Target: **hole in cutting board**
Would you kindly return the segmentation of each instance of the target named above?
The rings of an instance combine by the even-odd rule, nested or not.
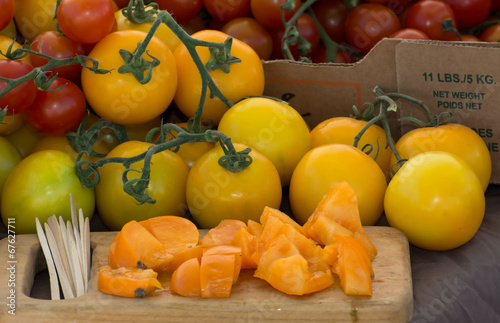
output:
[[[51,300],[51,295],[49,278],[49,274],[47,268],[46,261],[41,248],[39,248],[36,254],[35,259],[35,263],[33,283],[28,297],[38,299]],[[93,244],[91,247],[91,265],[92,267],[93,251]],[[63,293],[61,289],[60,290],[61,300],[63,297]]]

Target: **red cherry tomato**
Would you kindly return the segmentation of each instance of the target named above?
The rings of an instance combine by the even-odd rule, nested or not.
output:
[[[346,37],[348,42],[354,47],[364,54],[368,53],[371,48],[384,37],[388,37],[395,32],[400,29],[400,23],[397,15],[387,7],[383,5],[375,3],[365,3],[358,6],[348,14],[346,22]]]
[[[15,0],[0,0],[0,9],[1,7],[0,14],[0,30],[4,29],[11,21],[13,19],[15,6]]]
[[[278,28],[283,27],[283,23],[281,17],[281,6],[285,4],[288,0],[251,0],[251,12],[255,19],[265,26],[269,28]],[[284,10],[284,16],[286,22],[294,15],[295,11],[299,9],[301,5],[301,1],[295,1],[295,5],[294,10],[288,11]]]
[[[461,36],[461,40],[465,42],[481,42],[481,41],[478,37],[471,35],[462,34]]]
[[[496,12],[500,11],[500,0],[491,0],[491,12]]]
[[[404,28],[400,30],[391,35],[390,38],[405,39],[413,39],[430,40],[429,36],[428,36],[422,31],[417,29],[411,28]]]
[[[486,20],[490,12],[492,0],[442,0],[446,3],[451,7],[454,13],[456,19],[457,27],[460,30],[473,27]]]
[[[204,5],[202,0],[157,0],[155,1],[158,5],[160,10],[165,10],[169,12],[175,20],[179,23],[184,23],[196,17]]]
[[[85,50],[82,44],[76,42],[54,31],[46,31],[36,36],[32,43],[31,49],[37,52],[56,58],[61,59],[74,57],[78,55],[86,55]],[[79,76],[82,68],[81,64],[71,64],[73,65],[68,65],[57,67],[51,70],[54,74],[71,80]],[[42,66],[48,63],[48,59],[34,54],[30,54],[30,60],[33,66],[36,67]]]
[[[204,0],[203,2],[205,8],[212,18],[214,18],[222,22],[227,22],[233,19],[245,16],[250,13],[250,0]]]
[[[111,31],[115,21],[114,10],[111,0],[62,0],[58,7],[57,14],[58,23],[61,30],[67,37],[77,42],[87,44],[95,43],[102,39]]]
[[[222,27],[221,31],[247,44],[255,50],[261,59],[268,60],[271,56],[273,48],[273,41],[269,32],[263,25],[253,18],[249,17],[242,17],[231,20]]]
[[[300,54],[298,50],[298,44],[288,46],[295,60],[298,60],[300,56],[310,57],[314,53],[318,46],[320,41],[319,32],[317,26],[312,17],[306,14],[303,14],[298,17],[297,22],[297,28],[299,35],[303,37],[311,45],[310,50],[308,54]],[[284,33],[284,29],[270,29],[271,36],[273,40],[273,58],[278,59],[284,58],[282,48],[282,41]]]
[[[327,61],[327,50],[325,45],[324,44],[320,44],[316,51],[312,55],[311,59],[313,63],[326,63]],[[345,50],[338,50],[336,54],[333,62],[336,63],[352,63],[355,61],[350,52],[349,52]]]
[[[30,79],[13,88],[0,98],[0,109],[7,107],[7,114],[12,114],[13,113],[17,114],[28,108],[34,101],[38,91],[32,79]],[[17,60],[0,59],[0,77],[16,79],[27,74],[33,70],[33,66],[25,61]],[[6,86],[6,82],[0,79],[0,90],[3,90]]]
[[[86,105],[84,96],[81,90],[72,82],[61,77],[57,77],[48,89],[54,90],[64,85],[65,86],[56,91],[39,91],[34,102],[24,113],[25,120],[31,127],[40,133],[47,135],[56,136],[63,135],[70,131],[75,130],[84,118],[86,111]]]
[[[442,21],[451,18],[456,27],[456,20],[452,8],[447,3],[436,0],[424,0],[416,3],[410,8],[406,16],[405,25],[408,28],[413,28],[421,30],[434,40],[457,40],[458,38],[456,34],[451,31],[447,32],[443,32],[442,27]]]
[[[500,24],[496,24],[484,30],[481,34],[479,38],[481,41],[490,42],[498,42],[500,39]]]
[[[334,41],[340,43],[345,41],[345,23],[349,10],[343,0],[322,0],[315,3],[312,7],[315,15],[319,22],[325,30],[330,38]]]

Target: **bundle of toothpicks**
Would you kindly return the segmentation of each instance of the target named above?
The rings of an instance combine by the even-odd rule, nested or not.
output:
[[[66,299],[82,296],[87,292],[90,278],[91,255],[89,218],[84,216],[81,207],[77,213],[72,193],[70,195],[71,216],[72,220],[65,223],[62,216],[51,215],[45,223],[43,228],[37,216],[36,220],[37,234],[46,260],[50,283],[51,295],[51,300],[57,300],[61,299],[60,290],[62,290],[63,298]]]

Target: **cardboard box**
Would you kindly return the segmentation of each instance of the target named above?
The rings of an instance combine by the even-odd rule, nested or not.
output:
[[[492,159],[492,175],[490,183],[500,184],[500,113],[496,110],[500,102],[500,65],[496,63],[500,53],[500,43],[471,43],[383,39],[359,62],[352,64],[311,64],[278,60],[264,62],[266,81],[265,95],[281,98],[286,100],[303,115],[308,125],[312,128],[325,119],[338,116],[348,116],[353,113],[352,106],[361,107],[364,102],[373,102],[375,95],[372,90],[378,85],[384,92],[398,92],[424,101],[435,116],[443,112],[453,112],[452,122],[464,124],[474,129],[484,140],[490,151]],[[392,137],[396,140],[403,134],[414,128],[410,123],[398,121],[401,116],[409,116],[413,111],[415,116],[425,120],[424,115],[405,101],[398,100],[398,113],[392,113],[390,119]]]

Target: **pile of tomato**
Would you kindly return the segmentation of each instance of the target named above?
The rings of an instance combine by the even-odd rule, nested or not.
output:
[[[296,1],[294,9],[283,13],[288,21],[303,5],[308,8],[299,15],[295,21],[299,33],[310,45],[310,51],[305,56],[318,63],[326,61],[325,36],[342,46],[333,60],[340,63],[351,63],[364,55],[379,41],[385,37],[413,39],[451,40],[496,42],[500,37],[500,22],[495,14],[500,10],[500,0],[475,0],[471,1],[449,0],[365,0],[361,1],[323,0],[316,1],[310,6],[310,1]],[[159,9],[169,11],[187,30],[192,32],[204,29],[213,29],[220,30],[251,45],[263,60],[284,58],[281,45],[284,32],[280,8],[287,0],[242,0],[238,1],[228,0],[158,0]],[[457,31],[443,31],[441,23],[442,19],[450,19]],[[295,44],[291,49],[295,59],[300,58]],[[121,0],[116,2],[120,7],[125,6],[127,1]],[[315,20],[319,22],[324,31],[324,36],[320,31]]]
[[[0,107],[7,113],[0,127],[0,213],[4,222],[15,217],[17,233],[35,233],[35,216],[43,221],[55,213],[69,219],[69,192],[73,195],[77,207],[90,217],[96,213],[110,230],[120,230],[125,223],[163,215],[191,216],[201,228],[211,228],[225,218],[258,220],[264,206],[280,208],[288,197],[293,216],[301,224],[305,223],[317,204],[333,184],[346,181],[356,190],[363,225],[375,225],[384,211],[390,224],[403,230],[413,244],[429,249],[440,250],[455,248],[470,240],[478,229],[484,214],[484,193],[491,177],[491,160],[485,144],[473,130],[461,125],[442,125],[417,129],[395,142],[376,124],[367,129],[357,146],[353,146],[354,138],[368,122],[341,117],[326,120],[311,130],[291,104],[264,96],[264,72],[261,60],[283,57],[279,49],[284,30],[279,7],[287,1],[251,0],[234,1],[226,0],[157,0],[159,9],[168,11],[180,26],[197,41],[223,43],[229,35],[233,36],[231,54],[240,60],[229,65],[229,71],[212,70],[210,76],[227,101],[214,94],[215,89],[203,91],[200,71],[188,48],[166,24],[161,23],[143,55],[145,67],[142,73],[123,73],[124,65],[139,65],[132,57],[152,26],[152,22],[134,24],[122,14],[129,1],[62,0],[57,10],[57,21],[63,34],[57,32],[54,19],[56,0],[0,0],[0,50],[5,54],[23,46],[13,38],[26,40],[36,52],[17,59],[0,56],[0,77],[17,79],[43,67],[50,57],[69,60],[86,55],[85,66],[79,61],[58,65],[36,79],[27,79],[0,98]],[[494,1],[483,1],[485,16],[472,21],[474,15],[460,15],[459,1],[377,1],[363,2],[351,10],[340,0],[320,0],[298,18],[298,31],[311,45],[310,59],[317,62],[324,43],[310,13],[314,14],[331,39],[342,46],[340,53],[353,62],[352,53],[365,54],[382,38],[409,31],[424,33],[431,39],[442,39],[432,21],[450,17],[457,28],[465,30],[486,21],[495,8]],[[123,160],[143,154],[155,145],[145,140],[149,131],[167,121],[180,122],[178,126],[193,130],[186,122],[190,118],[213,122],[213,128],[231,139],[238,154],[228,157],[228,146],[198,140],[156,153],[149,162],[151,167],[145,204],[130,196],[135,187],[123,185],[140,183],[145,160],[122,164]],[[92,148],[102,155],[82,158],[94,163],[105,160],[115,161],[103,165],[87,179],[98,182],[97,186],[85,189],[74,170],[78,154],[68,142],[67,134],[92,127],[101,117],[123,128],[129,140],[122,142],[107,128],[103,129]],[[195,50],[204,65],[212,55],[209,49],[200,45]],[[309,1],[297,1],[293,10],[283,16],[288,20]],[[80,19],[90,7],[95,13],[91,19]],[[227,162],[244,167],[232,170],[221,166]],[[397,173],[394,167],[401,159],[408,159]],[[183,135],[173,130],[166,138],[170,140]],[[203,94],[203,115],[196,115]],[[401,155],[396,157],[389,146],[394,144]],[[49,81],[50,88],[39,89]],[[429,16],[437,11],[439,18]],[[0,81],[0,91],[6,82]]]

